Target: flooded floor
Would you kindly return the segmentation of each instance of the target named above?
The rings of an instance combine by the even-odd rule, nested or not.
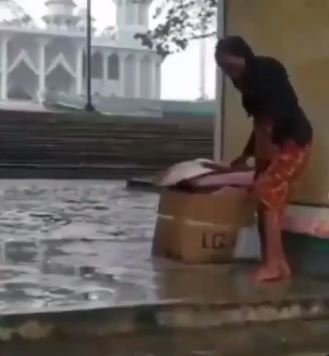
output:
[[[100,306],[115,306],[124,304],[179,300],[191,298],[199,300],[240,302],[261,299],[302,296],[306,297],[320,294],[324,297],[329,296],[329,285],[297,278],[291,283],[261,288],[252,285],[245,268],[226,266],[185,266],[176,262],[151,260],[150,252],[158,200],[157,194],[125,190],[125,182],[85,181],[46,181],[2,180],[0,184],[1,203],[0,208],[0,314],[66,309],[81,309]],[[78,353],[83,356],[212,356],[241,354],[231,346],[238,345],[236,333],[230,337],[222,332],[205,330],[197,332],[172,332],[144,334],[94,340],[80,339],[26,342],[16,340],[0,345],[0,356],[32,356],[49,354],[67,356]],[[272,353],[278,355],[322,356],[327,353],[310,353],[304,352]],[[239,333],[241,346],[251,340],[245,331],[251,331],[249,327]],[[265,331],[263,327],[258,337],[262,339]],[[267,349],[256,354],[269,354]],[[230,347],[222,347],[226,342],[230,342]]]
[[[150,253],[158,201],[158,194],[125,190],[125,182],[101,181],[74,181],[0,180],[0,274],[1,278],[0,291],[0,313],[16,313],[68,308],[78,309],[100,306],[115,306],[132,303],[162,302],[189,299],[205,301],[248,302],[276,298],[310,297],[314,295],[329,296],[329,284],[296,278],[292,282],[274,286],[261,287],[253,284],[245,265],[197,266],[185,265],[171,261],[152,260]]]
[[[27,310],[31,311],[51,307],[87,305],[104,300],[110,304],[123,300],[148,299],[153,297],[143,292],[143,283],[151,283],[153,276],[150,257],[150,246],[155,220],[155,212],[158,198],[155,194],[126,191],[124,182],[84,181],[35,181],[11,180],[0,182],[0,273],[1,277],[0,292],[0,311],[5,312]],[[132,266],[136,267],[135,272],[131,275]],[[139,279],[144,281],[138,289]]]

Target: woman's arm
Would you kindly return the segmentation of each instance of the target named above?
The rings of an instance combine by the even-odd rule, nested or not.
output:
[[[231,167],[236,171],[243,171],[248,170],[250,169],[247,164],[248,159],[253,156],[254,156],[255,148],[255,135],[253,130],[242,153],[236,159],[231,162]]]
[[[254,130],[253,130],[242,153],[242,156],[247,158],[247,159],[253,156],[254,156],[255,148],[255,135]]]
[[[231,162],[230,166],[228,167],[211,162],[211,163],[206,162],[202,162],[202,166],[206,168],[212,169],[218,173],[218,172],[225,173],[229,173],[238,171],[242,172],[246,171],[250,171],[251,168],[247,166],[247,161],[249,158],[254,156],[255,146],[255,137],[254,130],[253,130],[241,155]]]

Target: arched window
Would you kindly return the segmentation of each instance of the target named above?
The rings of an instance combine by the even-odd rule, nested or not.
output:
[[[103,59],[102,55],[98,52],[97,52],[92,55],[91,66],[91,77],[95,79],[102,79],[103,77]]]
[[[113,54],[109,56],[108,61],[108,79],[113,80],[118,80],[119,78],[119,58],[117,54]]]

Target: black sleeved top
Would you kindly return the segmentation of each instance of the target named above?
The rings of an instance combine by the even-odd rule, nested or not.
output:
[[[249,62],[242,80],[233,83],[242,94],[242,103],[248,115],[253,117],[256,124],[258,120],[266,119],[272,121],[272,139],[273,143],[279,146],[283,144],[288,140],[294,140],[301,148],[311,142],[313,134],[311,125],[302,109],[299,105],[297,96],[293,87],[289,80],[287,73],[283,65],[275,59],[268,57],[260,57],[256,56],[250,64]],[[252,153],[254,147],[252,134],[246,148],[247,153]]]

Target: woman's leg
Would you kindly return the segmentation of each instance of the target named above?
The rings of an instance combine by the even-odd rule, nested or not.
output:
[[[310,147],[302,148],[288,142],[272,159],[266,170],[261,172],[256,178],[255,185],[255,195],[262,207],[260,223],[262,226],[265,243],[263,243],[264,249],[265,262],[258,270],[255,277],[257,281],[265,281],[285,279],[290,277],[291,273],[284,250],[282,242],[282,221],[284,211],[289,201],[289,196],[293,185],[300,176],[304,169],[309,156]]]
[[[266,260],[266,249],[265,224],[265,218],[264,214],[265,210],[265,206],[260,200],[257,206],[257,223],[258,231],[260,239],[261,249],[262,262],[264,263]],[[256,166],[255,181],[255,185],[260,175],[266,171],[269,165],[269,162],[267,161],[256,159]]]
[[[262,262],[265,262],[267,258],[266,257],[266,242],[264,222],[265,217],[264,214],[265,207],[260,203],[259,205],[258,203],[257,214],[257,223],[258,231],[260,238],[261,250]]]
[[[255,277],[257,281],[262,281],[275,280],[287,278],[291,276],[290,269],[284,251],[281,234],[283,213],[288,200],[289,186],[288,182],[281,179],[277,182],[276,174],[271,171],[275,168],[275,162],[274,161],[266,171],[260,173],[255,182],[255,191],[256,197],[259,201],[258,210],[258,227],[261,240],[263,261],[262,265],[257,271]]]
[[[287,259],[284,250],[282,242],[282,235],[281,231],[282,225],[282,213],[276,210],[264,208],[263,217],[265,244],[265,261],[261,267],[257,271],[255,277],[256,281],[267,281],[285,279],[290,277],[291,273]]]

